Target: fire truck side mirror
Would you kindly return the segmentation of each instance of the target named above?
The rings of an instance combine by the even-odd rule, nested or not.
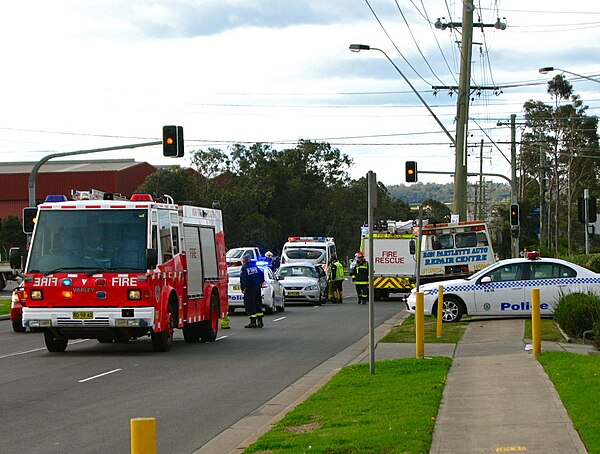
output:
[[[22,268],[22,256],[21,249],[18,247],[14,247],[9,249],[9,262],[12,269],[19,270]]]
[[[153,269],[157,266],[158,262],[158,252],[156,248],[148,248],[146,251],[146,269]]]
[[[411,255],[415,255],[416,251],[416,245],[415,240],[410,240],[409,245],[409,252]]]

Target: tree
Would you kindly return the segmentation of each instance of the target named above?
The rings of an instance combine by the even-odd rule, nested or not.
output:
[[[155,172],[147,177],[144,182],[136,190],[137,193],[147,193],[152,194],[155,199],[161,199],[166,195],[171,196],[176,203],[187,202],[197,200],[201,183],[201,177],[189,169],[184,169],[180,167],[168,167],[170,168],[159,169]]]
[[[4,260],[8,257],[8,252],[11,247],[19,247],[23,250],[25,250],[26,242],[26,236],[23,232],[21,222],[17,216],[13,215],[10,215],[2,219],[0,231],[0,249]]]
[[[554,106],[547,105],[540,101],[527,101],[524,105],[527,130],[523,136],[520,157],[521,178],[520,185],[521,199],[534,199],[544,215],[545,221],[539,236],[545,239],[545,244],[540,244],[540,249],[554,250],[558,254],[561,248],[561,238],[565,237],[567,252],[572,253],[573,241],[581,239],[581,233],[572,229],[577,198],[583,194],[583,189],[598,189],[598,118],[586,115],[587,108],[578,95],[574,94],[572,85],[561,75],[556,75],[548,84],[548,92],[555,101]],[[544,197],[540,198],[542,192]]]

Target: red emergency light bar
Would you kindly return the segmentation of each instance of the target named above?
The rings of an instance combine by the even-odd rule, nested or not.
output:
[[[292,237],[288,237],[288,241],[290,242],[305,241],[316,241],[323,242],[327,241],[327,238],[323,237],[300,237],[294,236]]]
[[[133,194],[130,200],[133,201],[137,201],[139,202],[144,201],[149,202],[153,202],[153,198],[152,198],[151,194]]]
[[[526,258],[530,260],[535,260],[540,259],[540,253],[537,251],[533,251],[529,252],[530,251],[526,252]]]

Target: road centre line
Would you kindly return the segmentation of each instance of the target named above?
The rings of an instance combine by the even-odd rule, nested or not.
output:
[[[272,322],[275,322],[283,320],[287,317],[283,316],[272,320]]]
[[[117,369],[116,369],[106,372],[90,377],[80,380],[78,380],[78,383],[82,383],[98,378],[111,374],[115,373],[122,370],[123,369],[119,368]]]
[[[25,351],[12,353],[3,355],[0,356],[0,359],[3,359],[11,357],[23,355],[35,352],[46,350],[46,347],[41,347],[43,348],[39,348]],[[69,344],[74,344],[88,341],[88,339],[80,339],[82,340],[78,340],[70,341]]]

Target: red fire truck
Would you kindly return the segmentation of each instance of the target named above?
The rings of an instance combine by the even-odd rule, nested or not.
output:
[[[51,352],[65,351],[69,339],[96,339],[100,342],[122,342],[149,335],[155,351],[168,351],[172,345],[174,328],[182,329],[185,342],[211,342],[216,339],[220,318],[228,314],[226,253],[221,210],[215,209],[155,202],[149,194],[134,194],[130,200],[85,200],[67,201],[66,196],[50,196],[39,206],[23,275],[23,288],[20,298],[23,305],[23,327],[43,330],[46,347]],[[11,266],[20,268],[21,258],[19,249],[11,249]]]

